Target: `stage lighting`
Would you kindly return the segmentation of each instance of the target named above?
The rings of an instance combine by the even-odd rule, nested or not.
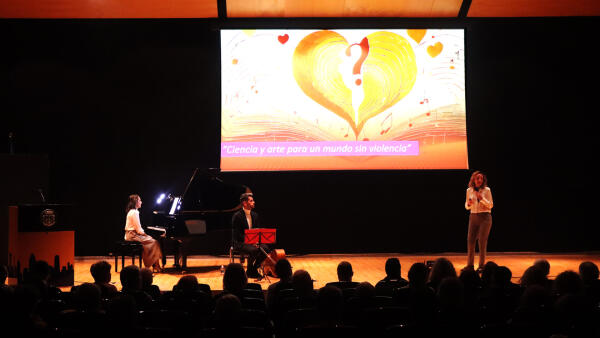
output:
[[[161,204],[164,198],[165,198],[165,194],[163,193],[157,198],[156,203],[157,204]]]

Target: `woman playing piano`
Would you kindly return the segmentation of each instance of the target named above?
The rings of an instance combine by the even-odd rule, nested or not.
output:
[[[146,267],[152,267],[154,272],[161,272],[160,261],[162,255],[159,244],[155,239],[145,233],[141,226],[138,209],[142,206],[142,201],[139,195],[134,194],[129,196],[129,200],[126,209],[127,215],[126,217],[125,234],[124,240],[129,241],[139,241],[143,246],[142,259]]]

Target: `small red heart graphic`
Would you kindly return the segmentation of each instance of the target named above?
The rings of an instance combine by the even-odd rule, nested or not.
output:
[[[278,40],[281,44],[285,44],[289,39],[289,35],[287,34],[283,34],[285,35],[280,35],[278,36]]]

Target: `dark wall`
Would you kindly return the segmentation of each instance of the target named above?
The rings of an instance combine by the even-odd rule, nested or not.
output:
[[[0,106],[3,136],[14,131],[17,153],[48,153],[50,164],[49,198],[54,202],[77,203],[82,215],[76,237],[76,255],[102,255],[122,233],[126,196],[137,191],[145,201],[141,223],[149,224],[152,201],[159,191],[183,189],[194,168],[211,168],[219,165],[220,93],[218,21],[193,20],[1,20],[0,29],[4,49],[0,58]],[[495,200],[494,223],[489,242],[489,251],[576,251],[597,249],[595,227],[590,226],[590,209],[594,204],[592,162],[595,154],[592,118],[596,115],[595,92],[599,69],[590,47],[596,40],[594,18],[551,19],[476,20],[464,23],[467,27],[467,103],[470,167],[487,171]],[[278,226],[279,246],[291,253],[392,252],[428,252],[465,251],[467,213],[464,209],[464,192],[471,171],[405,171],[224,173],[220,176],[228,182],[246,184],[256,193],[257,207],[265,225]],[[446,25],[438,21],[411,23],[388,20],[250,21],[241,25],[337,27],[366,26]]]

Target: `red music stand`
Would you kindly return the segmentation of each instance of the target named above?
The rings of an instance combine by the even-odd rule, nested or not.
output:
[[[245,229],[245,235],[244,242],[247,244],[274,244],[276,241],[276,228],[254,228],[252,229]]]
[[[248,244],[256,245],[260,251],[264,254],[267,259],[273,260],[265,251],[261,246],[261,244],[275,244],[276,240],[276,228],[253,228],[251,229],[245,229],[245,233],[244,242]],[[262,274],[267,280],[270,284],[270,281],[267,276],[266,276],[263,269]]]

